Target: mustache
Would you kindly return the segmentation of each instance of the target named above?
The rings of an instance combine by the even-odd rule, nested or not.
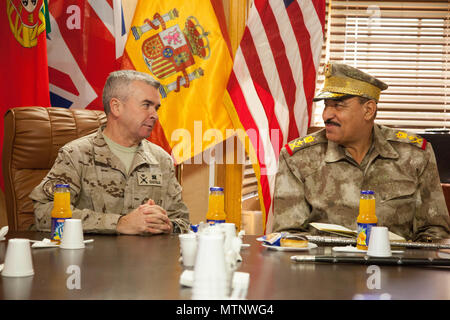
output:
[[[328,118],[325,122],[324,120],[325,125],[330,124],[330,125],[334,125],[340,127],[340,124],[333,121],[329,119]]]

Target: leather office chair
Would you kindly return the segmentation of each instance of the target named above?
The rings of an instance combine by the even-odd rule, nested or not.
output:
[[[31,199],[28,197],[31,192],[41,181],[52,167],[61,146],[71,141],[96,131],[101,125],[106,123],[106,116],[103,111],[94,110],[33,107],[21,107],[8,110],[5,116],[4,126],[5,130],[2,163],[5,191],[5,196],[9,230],[29,230],[34,224],[34,211]]]
[[[437,131],[432,129],[430,130],[426,130],[423,132],[418,132],[418,134],[424,138],[432,144],[433,148],[436,158],[441,184],[446,202],[449,214],[450,214],[450,165],[449,167],[450,159],[450,134],[448,130],[442,128],[442,131]]]

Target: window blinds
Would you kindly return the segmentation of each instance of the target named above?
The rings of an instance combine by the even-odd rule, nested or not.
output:
[[[390,87],[382,92],[378,108],[377,123],[399,128],[413,130],[422,130],[426,128],[450,128],[450,72],[449,68],[450,44],[450,1],[340,1],[334,0],[329,3],[327,15],[327,40],[322,57],[322,66],[328,61],[345,63],[363,70],[387,83]],[[315,104],[312,126],[323,126],[321,115],[324,102]],[[321,69],[317,84],[318,91],[323,87],[324,76]]]

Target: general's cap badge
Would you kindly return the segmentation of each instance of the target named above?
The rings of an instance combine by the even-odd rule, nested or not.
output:
[[[188,88],[191,82],[203,76],[203,70],[200,68],[194,69],[190,74],[186,70],[187,68],[195,65],[194,55],[204,60],[210,57],[210,49],[208,35],[198,21],[194,16],[189,16],[184,23],[184,30],[178,24],[168,27],[167,24],[172,21],[177,19],[179,15],[177,9],[173,9],[163,15],[157,13],[153,16],[153,20],[145,19],[143,26],[133,26],[131,30],[136,41],[140,39],[144,34],[152,30],[157,30],[161,29],[160,33],[155,34],[144,40],[142,47],[143,58],[147,66],[152,74],[159,79],[164,79],[174,75],[178,74],[176,81],[160,87],[161,97],[166,98],[169,93],[173,91],[178,92],[182,86]]]
[[[7,11],[7,15],[10,27],[11,30],[16,40],[24,47],[30,48],[36,46],[37,44],[39,34],[45,30],[45,24],[44,5],[43,0],[6,0]]]
[[[324,74],[327,78],[328,77],[332,75],[332,67],[331,63],[327,63],[324,67]]]

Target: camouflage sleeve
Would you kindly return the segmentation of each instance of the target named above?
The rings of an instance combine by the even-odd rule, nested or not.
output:
[[[289,155],[284,147],[280,153],[279,162],[279,166],[275,182],[273,206],[274,217],[273,232],[288,231],[308,231],[307,224],[310,213],[310,209],[305,199],[304,186],[303,180],[299,172],[290,168],[287,161]]]
[[[168,170],[170,170],[170,174],[168,190],[164,203],[166,203],[166,211],[170,219],[174,226],[173,231],[175,233],[185,233],[189,231],[190,226],[188,208],[182,200],[182,188],[178,182],[175,176],[175,169],[172,161],[169,157],[168,162]]]
[[[431,145],[427,144],[426,150],[428,158],[427,164],[419,177],[419,190],[421,202],[416,211],[414,222],[414,241],[418,241],[433,240],[447,238],[450,236],[450,219],[448,211],[440,182],[435,156]]]
[[[100,213],[87,209],[77,209],[76,204],[80,195],[81,181],[80,182],[81,169],[76,167],[69,151],[63,147],[59,152],[54,165],[47,175],[37,187],[31,192],[30,197],[33,201],[35,218],[35,222],[37,230],[50,232],[51,224],[51,212],[53,205],[53,190],[55,185],[59,183],[65,183],[70,185],[72,218],[82,220],[83,228],[83,232],[110,233],[116,233],[116,227],[120,214],[114,214]]]

